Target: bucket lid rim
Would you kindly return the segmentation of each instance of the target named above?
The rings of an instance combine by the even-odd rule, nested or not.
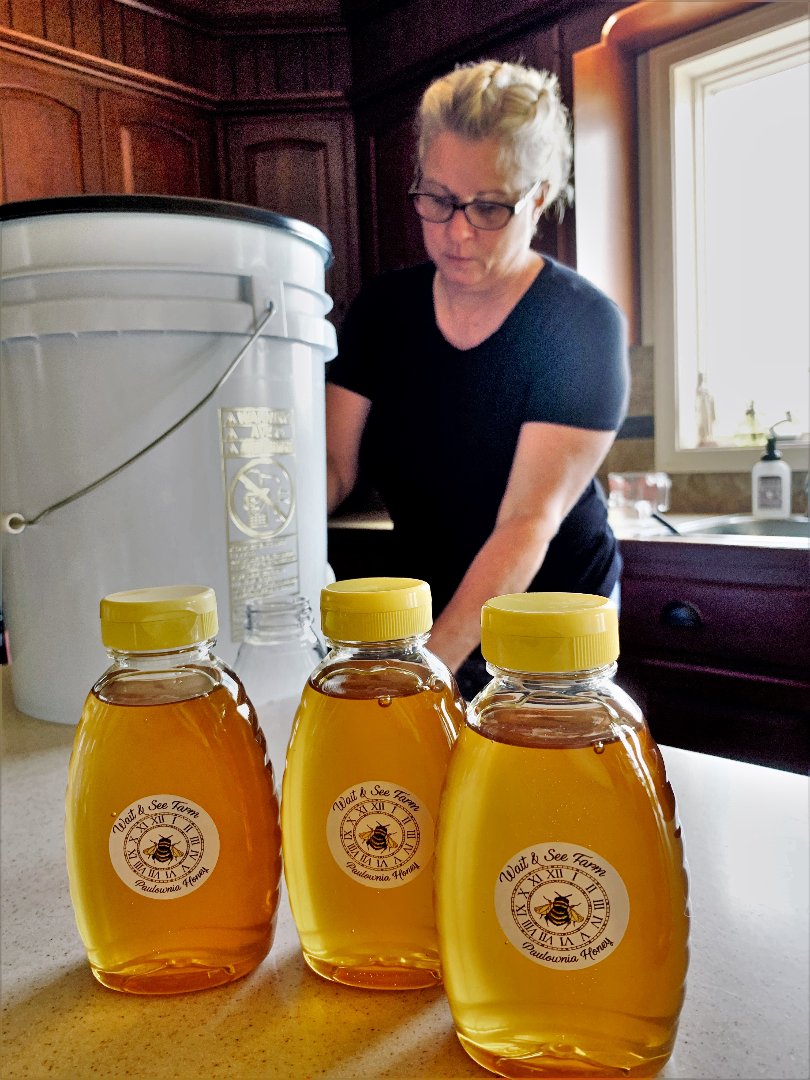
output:
[[[73,213],[104,212],[164,213],[218,218],[249,222],[287,231],[312,244],[323,253],[326,269],[333,262],[333,251],[329,240],[320,229],[305,222],[259,207],[226,201],[184,196],[105,194],[66,196],[17,201],[0,205],[0,222]]]

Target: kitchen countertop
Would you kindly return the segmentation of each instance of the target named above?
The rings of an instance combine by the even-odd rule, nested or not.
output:
[[[629,518],[612,509],[609,513],[609,521],[614,534],[619,541],[650,541],[697,545],[711,544],[729,547],[807,549],[808,538],[769,535],[705,534],[688,532],[677,536],[653,517],[642,521]],[[329,530],[362,530],[387,532],[393,530],[393,522],[385,509],[372,509],[345,513],[337,512],[328,520]],[[701,520],[712,521],[727,515],[715,513],[667,513],[663,517],[676,529],[685,524]]]
[[[809,542],[807,536],[787,536],[773,535],[704,533],[689,531],[676,535],[658,520],[651,518],[641,521],[629,520],[611,509],[609,513],[609,521],[614,534],[619,541],[647,541],[675,543],[689,545],[705,545],[710,544],[731,547],[807,550]],[[676,529],[696,521],[715,522],[724,518],[749,515],[704,513],[676,514],[668,512],[661,516]]]
[[[253,974],[228,987],[166,998],[129,997],[101,987],[91,976],[73,919],[64,860],[63,805],[68,760],[74,728],[28,718],[14,709],[6,670],[3,674],[2,843],[2,1054],[0,1064],[4,1080],[47,1077],[57,1080],[126,1078],[267,1077],[278,1080],[483,1077],[490,1075],[467,1057],[455,1038],[442,990],[379,993],[336,986],[311,973],[302,960],[286,899],[282,902],[275,942],[268,957]],[[676,1053],[660,1076],[674,1080],[790,1080],[808,1077],[808,970],[808,779],[803,776],[664,747],[663,752],[678,802],[690,872],[692,921],[691,963]]]

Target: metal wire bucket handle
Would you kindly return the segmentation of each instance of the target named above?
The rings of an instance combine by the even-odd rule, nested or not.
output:
[[[161,443],[182,426],[208,402],[227,380],[243,357],[255,342],[276,310],[274,302],[270,299],[249,337],[210,391],[185,414],[159,436],[128,459],[86,486],[46,508],[29,520],[22,513],[12,512],[4,515],[0,524],[1,531],[12,534],[19,534],[27,527],[36,525],[50,514],[70,504],[99,487],[123,471]]]

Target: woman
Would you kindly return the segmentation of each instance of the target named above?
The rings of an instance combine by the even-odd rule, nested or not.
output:
[[[530,247],[541,214],[567,199],[572,150],[568,117],[553,74],[491,60],[459,68],[429,86],[417,113],[418,169],[411,197],[422,226],[428,264],[382,275],[363,289],[347,315],[327,388],[327,463],[330,512],[350,493],[361,467],[383,499],[394,523],[395,553],[390,572],[424,578],[432,587],[436,617],[429,645],[457,675],[463,694],[473,695],[488,677],[480,660],[480,610],[493,595],[532,589],[612,593],[621,568],[602,493],[593,476],[612,443],[626,406],[627,373],[624,320],[613,303],[583,278]]]

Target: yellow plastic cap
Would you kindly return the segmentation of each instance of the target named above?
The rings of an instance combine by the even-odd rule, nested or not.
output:
[[[148,588],[112,593],[100,601],[101,636],[104,646],[118,651],[135,652],[151,652],[187,647],[216,636],[218,625],[216,597],[213,589],[207,586],[182,585]]]
[[[361,642],[391,641],[427,633],[432,625],[432,599],[429,585],[424,581],[413,578],[387,577],[370,577],[336,581],[321,591],[321,623],[324,636],[333,641]]]
[[[499,668],[531,673],[582,671],[614,663],[619,654],[618,617],[614,603],[606,597],[579,593],[537,593],[506,594],[487,601],[482,610],[481,648],[485,659]]]

